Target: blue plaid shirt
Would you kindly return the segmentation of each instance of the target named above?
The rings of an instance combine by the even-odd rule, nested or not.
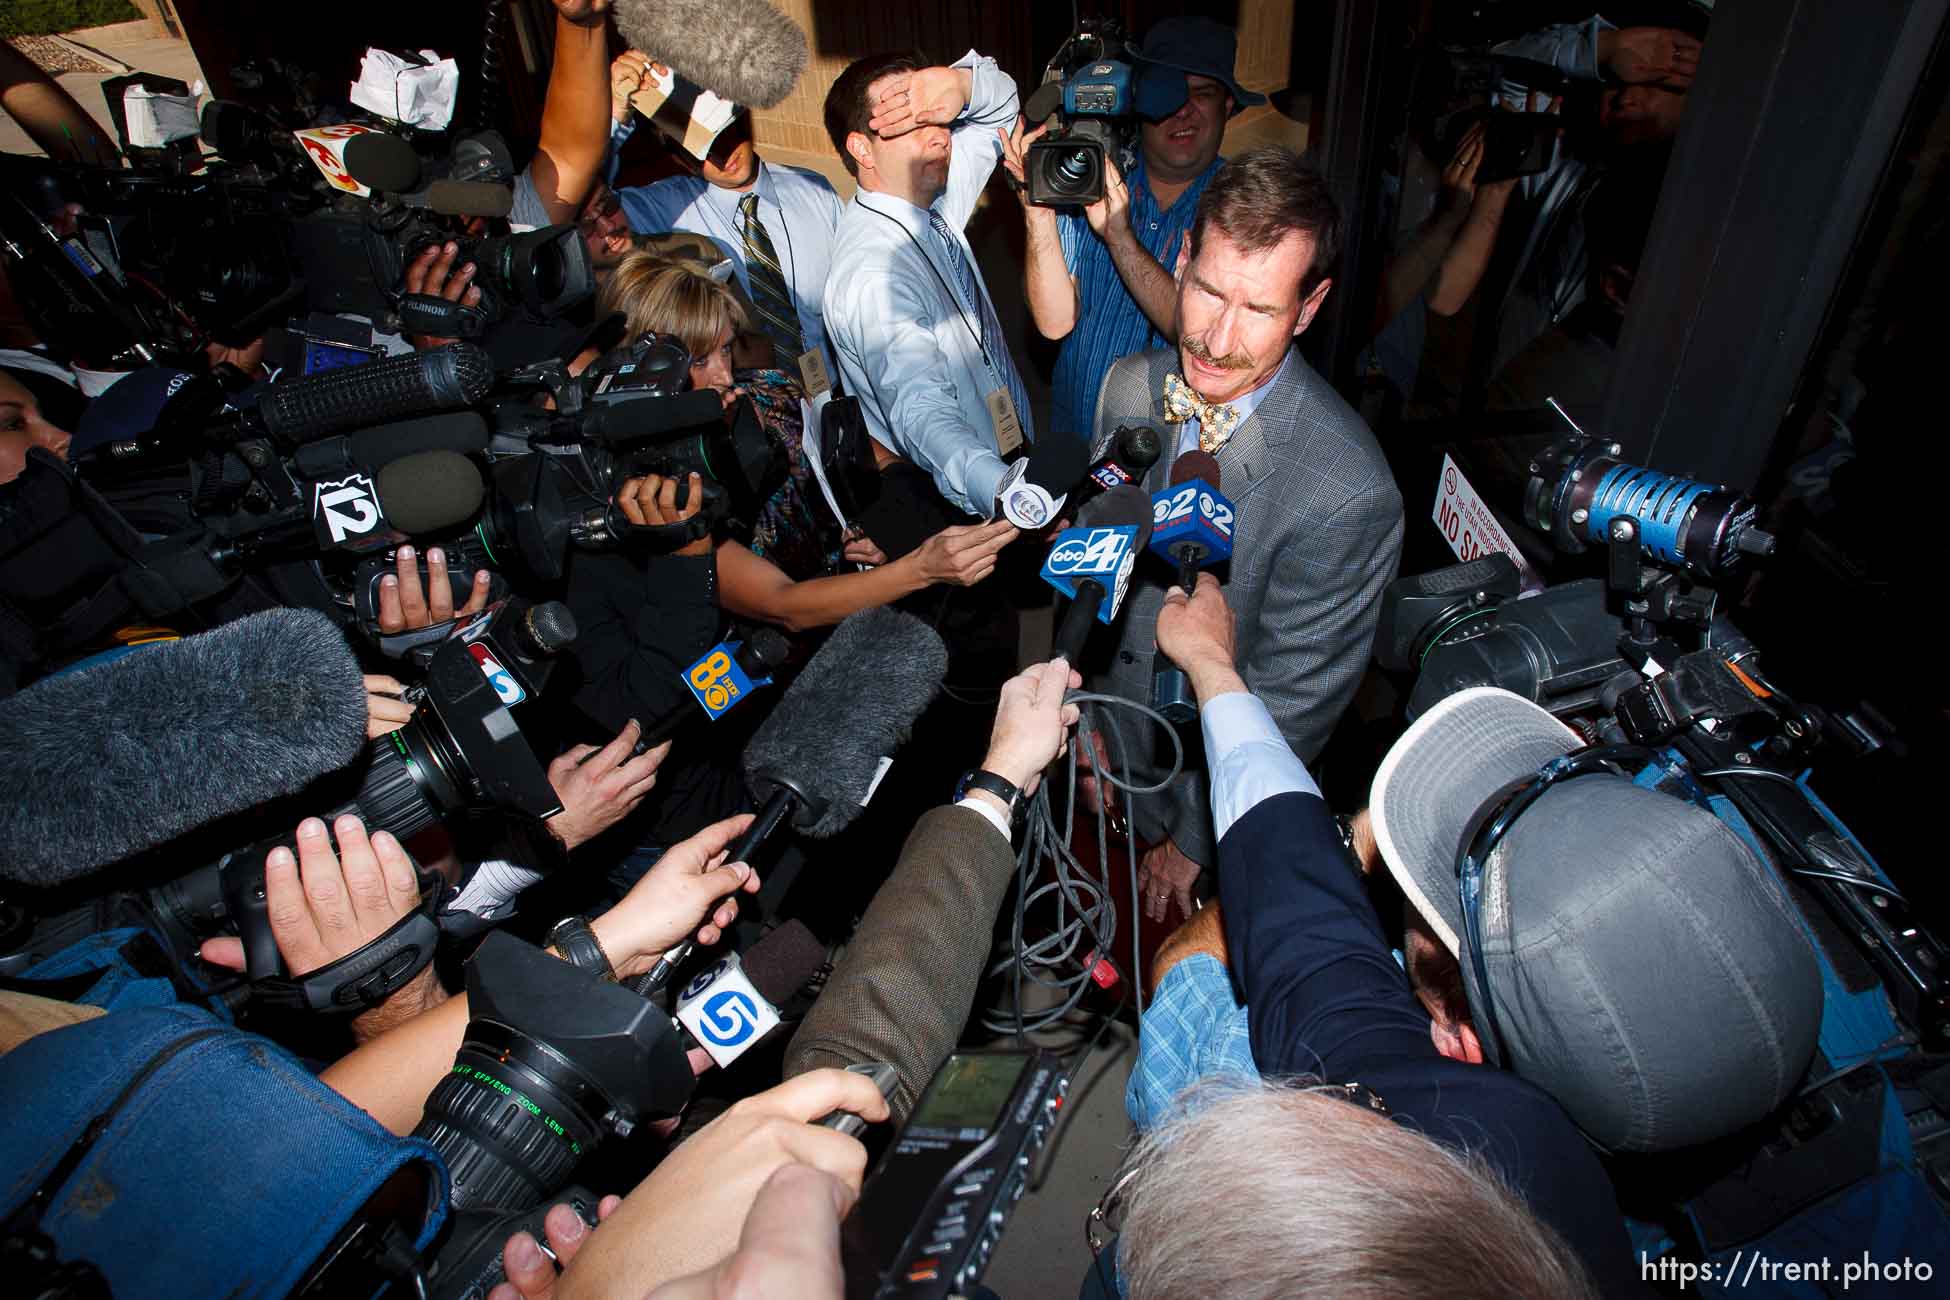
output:
[[[1075,325],[1063,341],[1053,377],[1054,433],[1078,437],[1087,447],[1092,438],[1097,396],[1110,363],[1133,353],[1176,344],[1154,329],[1124,285],[1105,243],[1091,230],[1080,209],[1059,216],[1058,227],[1066,270],[1078,281],[1079,311]],[[1148,185],[1142,156],[1126,178],[1130,194],[1129,221],[1138,241],[1169,272],[1174,269],[1181,237],[1190,231],[1199,197],[1225,160],[1219,157],[1165,210],[1159,209]]]
[[[1141,1018],[1137,1057],[1129,1080],[1125,1099],[1129,1118],[1143,1132],[1171,1116],[1180,1093],[1206,1077],[1235,1076],[1251,1080],[1260,1077],[1252,1055],[1246,1008],[1235,999],[1227,967],[1211,954],[1196,953],[1175,963],[1158,985]]]

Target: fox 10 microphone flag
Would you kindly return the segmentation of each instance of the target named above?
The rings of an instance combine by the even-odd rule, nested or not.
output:
[[[1232,554],[1235,513],[1232,504],[1219,490],[1201,479],[1193,479],[1181,484],[1175,484],[1155,494],[1152,499],[1154,528],[1148,549],[1175,565],[1178,561],[1177,550],[1188,542],[1204,549],[1200,567],[1210,568],[1225,561]]]
[[[1070,528],[1060,533],[1047,555],[1041,573],[1044,580],[1068,598],[1076,599],[1078,588],[1085,580],[1095,580],[1103,586],[1109,597],[1098,606],[1096,619],[1107,626],[1113,621],[1127,591],[1138,548],[1138,527],[1127,525]]]

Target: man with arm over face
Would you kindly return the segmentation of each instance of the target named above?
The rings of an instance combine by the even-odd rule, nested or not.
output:
[[[881,446],[926,468],[942,495],[957,509],[992,518],[1006,457],[1033,436],[1026,393],[963,231],[1004,147],[1002,131],[1015,122],[1018,100],[1015,86],[992,61],[971,51],[951,67],[924,67],[916,57],[887,53],[857,60],[835,81],[824,106],[828,131],[860,188],[841,216],[826,293],[826,330],[847,392],[858,398],[868,430]]]

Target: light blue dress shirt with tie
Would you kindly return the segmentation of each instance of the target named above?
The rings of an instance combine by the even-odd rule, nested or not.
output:
[[[825,347],[824,292],[834,250],[834,237],[843,206],[831,185],[822,175],[805,169],[759,161],[753,191],[758,195],[757,215],[776,251],[807,349]],[[744,290],[750,294],[743,226],[738,207],[747,192],[711,185],[700,177],[685,175],[615,191],[631,230],[639,234],[685,232],[710,237],[729,259]],[[615,174],[616,147],[633,132],[637,118],[613,129],[610,174]]]
[[[999,131],[1013,127],[1018,107],[1016,84],[989,59],[971,51],[952,66],[971,70],[970,102],[952,129],[952,150],[946,187],[929,210],[889,194],[858,191],[841,216],[825,294],[825,327],[847,394],[858,398],[868,430],[881,444],[926,468],[947,500],[974,515],[989,517],[1005,466],[998,449],[987,397],[998,389],[1020,390],[1013,363],[1000,339],[983,346],[994,309],[962,232],[1003,150]],[[930,215],[938,214],[966,262],[966,271],[954,263]],[[989,310],[963,300],[968,280]],[[1030,412],[1019,408],[1018,417],[1030,437]]]

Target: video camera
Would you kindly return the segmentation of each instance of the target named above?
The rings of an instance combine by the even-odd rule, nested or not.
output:
[[[748,529],[788,472],[784,451],[766,434],[749,399],[741,399],[727,411],[717,391],[691,389],[689,352],[676,338],[649,333],[604,355],[577,379],[555,360],[516,373],[509,384],[547,390],[555,400],[555,410],[504,406],[497,411],[497,438],[514,438],[532,450],[492,459],[493,496],[475,533],[496,563],[515,562],[540,580],[557,581],[564,575],[568,545],[601,548],[629,540],[670,549],[702,536],[721,524]],[[683,525],[633,527],[614,504],[614,492],[626,480],[651,473],[684,480],[692,472],[702,477],[703,508]]]
[[[1577,135],[1596,120],[1597,97],[1604,82],[1570,75],[1547,63],[1519,57],[1450,47],[1429,49],[1418,66],[1410,108],[1410,131],[1428,157],[1440,167],[1452,157],[1464,134],[1477,123],[1485,124],[1482,158],[1474,178],[1479,185],[1540,173],[1550,166],[1560,131]],[[1551,100],[1561,98],[1560,111],[1499,112],[1496,98],[1513,87]]]
[[[1030,202],[1041,206],[1080,206],[1096,202],[1104,196],[1106,155],[1120,149],[1120,123],[1134,117],[1135,51],[1119,22],[1111,19],[1084,19],[1048,64],[1044,82],[1023,104],[1024,119],[1036,124],[1060,113],[1059,125],[1025,151],[1024,178]]]
[[[16,164],[0,206],[0,250],[16,293],[40,334],[58,348],[116,369],[192,355],[206,337],[239,347],[304,310],[361,314],[381,330],[473,338],[516,309],[549,319],[587,299],[595,286],[586,248],[572,224],[489,238],[470,233],[469,218],[506,216],[515,172],[507,147],[493,131],[461,135],[438,156],[423,157],[403,138],[350,122],[287,130],[267,115],[233,102],[213,101],[202,111],[201,135],[223,161],[190,172],[202,159],[152,151],[139,167],[120,169],[58,164]],[[482,301],[471,307],[401,291],[405,267],[426,248],[451,241],[461,246],[456,259],[474,262]],[[66,201],[83,209],[71,234],[57,231]]]
[[[572,644],[578,631],[566,606],[510,598],[459,624],[431,658],[426,680],[408,692],[418,707],[406,725],[370,742],[355,794],[330,816],[351,811],[372,831],[385,830],[403,841],[441,821],[491,813],[506,815],[538,855],[551,855],[548,833],[538,823],[562,810],[543,763],[526,738],[516,708],[540,696],[557,655]],[[242,936],[249,976],[263,982],[282,974],[281,958],[270,930],[264,881],[264,854],[290,839],[283,835],[230,853],[150,892],[148,901],[176,950],[193,953],[202,938],[231,931]],[[319,1010],[357,1010],[377,1002],[397,987],[386,973],[416,943],[430,953],[434,936],[430,917],[420,927],[409,926],[425,909],[350,958],[297,979],[258,986],[272,1000]],[[356,958],[358,970],[343,969]]]

